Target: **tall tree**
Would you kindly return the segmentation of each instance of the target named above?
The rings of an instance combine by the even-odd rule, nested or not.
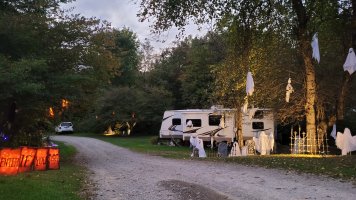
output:
[[[139,73],[139,63],[140,59],[139,50],[139,46],[140,44],[137,38],[136,34],[127,28],[124,28],[120,30],[113,30],[112,34],[114,38],[115,42],[115,47],[112,51],[113,53],[120,61],[119,65],[120,67],[119,73],[114,77],[112,81],[114,85],[126,85],[131,86],[135,85],[135,82]]]
[[[56,119],[61,120],[57,113],[63,113],[60,103],[62,98],[69,100],[71,109],[77,115],[86,109],[84,105],[88,105],[92,92],[102,83],[106,83],[117,69],[117,61],[111,54],[110,49],[113,43],[104,33],[110,30],[109,26],[95,19],[87,19],[78,15],[68,16],[59,9],[59,3],[70,2],[65,0],[39,1],[28,1],[19,0],[15,1],[1,1],[0,6],[0,69],[1,73],[0,84],[1,89],[0,104],[2,110],[13,110],[10,105],[17,105],[13,112],[7,111],[2,113],[1,129],[4,133],[12,136],[9,145],[27,145],[20,139],[36,135],[40,137],[44,124],[52,129],[51,125],[54,121],[48,118],[48,108],[53,106],[56,113]],[[9,120],[8,113],[14,114],[14,120]]]
[[[243,39],[236,43],[235,51],[241,58],[242,68],[251,65],[249,57],[254,56],[251,52],[251,48],[255,38],[250,34],[259,33],[266,33],[270,32],[277,33],[278,37],[286,38],[291,46],[291,48],[295,48],[302,61],[304,80],[304,109],[303,113],[306,118],[306,127],[309,150],[312,154],[316,152],[316,120],[322,113],[325,107],[318,95],[321,97],[318,89],[315,62],[312,58],[311,40],[313,35],[317,30],[317,25],[330,21],[327,15],[322,14],[329,9],[328,14],[333,11],[337,10],[340,2],[331,0],[326,2],[294,0],[288,1],[281,0],[269,1],[241,0],[243,1],[220,1],[216,0],[191,2],[189,1],[164,1],[142,0],[140,16],[143,21],[152,17],[154,21],[152,27],[155,33],[168,30],[171,26],[176,26],[184,30],[184,26],[192,20],[194,23],[201,24],[214,20],[219,24],[227,24],[226,28],[232,30],[235,21],[238,26]],[[240,46],[244,51],[238,51]]]

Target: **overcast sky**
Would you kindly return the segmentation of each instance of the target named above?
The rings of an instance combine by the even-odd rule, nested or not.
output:
[[[64,5],[63,8],[74,7],[73,13],[79,13],[86,17],[95,17],[110,22],[113,27],[120,29],[124,27],[127,27],[137,34],[138,38],[141,42],[144,42],[145,38],[149,39],[152,45],[157,52],[163,48],[172,46],[175,39],[175,37],[178,32],[175,28],[158,36],[159,40],[166,40],[166,43],[156,42],[158,37],[153,35],[150,33],[149,22],[139,22],[136,16],[139,10],[139,5],[135,4],[136,0],[76,0],[75,2]],[[185,35],[201,36],[208,31],[206,30],[198,31],[196,26],[193,25],[186,28]]]

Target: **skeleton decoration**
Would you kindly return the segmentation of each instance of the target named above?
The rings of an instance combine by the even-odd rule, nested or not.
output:
[[[291,78],[289,78],[288,81],[288,83],[286,87],[286,100],[285,98],[286,102],[289,102],[290,96],[290,94],[294,92],[294,90],[291,84]]]
[[[247,113],[248,105],[248,97],[247,95],[244,99],[244,104],[242,109],[243,113]]]
[[[312,43],[311,44],[313,52],[312,57],[316,59],[318,62],[319,64],[320,62],[320,56],[319,47],[317,33],[315,33],[312,39]]]

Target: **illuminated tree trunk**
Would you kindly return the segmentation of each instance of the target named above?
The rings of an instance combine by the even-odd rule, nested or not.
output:
[[[305,71],[306,75],[305,79],[306,83],[305,82],[306,92],[306,102],[305,107],[306,123],[307,141],[308,149],[310,153],[316,153],[316,119],[315,105],[316,99],[316,85],[314,65],[313,64],[312,59],[311,38],[309,34],[307,34],[307,29],[308,17],[304,6],[301,0],[292,0],[293,8],[297,15],[298,25],[297,25],[299,48],[301,52],[304,63]]]

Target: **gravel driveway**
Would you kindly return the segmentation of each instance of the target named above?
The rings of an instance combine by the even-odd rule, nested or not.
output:
[[[76,147],[78,151],[77,159],[91,171],[90,181],[95,184],[93,199],[104,200],[116,199],[129,200],[162,200],[179,199],[190,200],[247,199],[330,199],[345,199],[356,200],[356,186],[351,183],[338,181],[334,179],[309,175],[303,175],[279,170],[275,170],[231,164],[203,161],[166,159],[159,157],[135,153],[128,150],[96,139],[70,136],[54,136],[53,140],[63,141]]]

